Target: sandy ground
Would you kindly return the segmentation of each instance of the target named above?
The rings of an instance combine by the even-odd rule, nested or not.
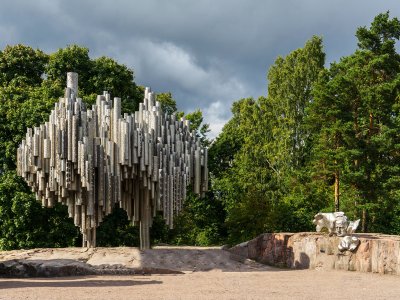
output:
[[[122,247],[118,248],[102,248],[90,249],[78,248],[21,250],[0,252],[0,262],[20,260],[52,264],[66,263],[79,261],[95,266],[104,264],[125,266],[140,270],[144,267],[168,269],[182,272],[181,274],[147,275],[113,275],[47,278],[0,278],[0,299],[45,299],[109,299],[219,299],[330,299],[400,299],[400,276],[372,274],[346,271],[316,270],[292,270],[275,268],[247,260],[239,260],[219,247],[208,248],[192,247],[156,247],[150,250],[140,251],[136,248]]]
[[[114,276],[97,276],[58,278],[0,279],[0,299],[126,299],[268,299],[400,299],[400,280],[399,276],[371,274],[341,271],[291,270],[285,270],[270,268],[264,271],[226,272],[213,270],[206,272],[188,272],[182,275]]]

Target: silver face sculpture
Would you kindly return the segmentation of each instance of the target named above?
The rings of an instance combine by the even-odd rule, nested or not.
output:
[[[204,194],[208,189],[207,149],[202,146],[195,132],[190,131],[189,122],[183,119],[177,120],[174,115],[164,114],[154,94],[146,87],[143,103],[139,104],[139,111],[121,116],[121,98],[112,99],[107,92],[97,97],[96,104],[89,110],[78,96],[78,73],[67,73],[67,86],[64,98],[60,98],[51,112],[49,121],[37,127],[28,129],[26,137],[20,144],[17,154],[17,173],[24,178],[45,207],[51,207],[57,202],[67,205],[69,214],[83,234],[83,246],[95,247],[96,237],[96,228],[105,216],[111,212],[115,204],[126,210],[129,220],[140,226],[140,249],[146,249],[150,247],[149,231],[153,218],[159,210],[168,224],[172,228],[174,217],[181,209],[186,196],[186,186],[191,185],[195,194]]]
[[[343,251],[348,250],[353,251],[357,248],[360,242],[358,238],[351,235],[355,232],[359,224],[360,219],[353,221],[349,221],[347,217],[343,212],[336,212],[332,213],[317,213],[314,217],[313,224],[316,225],[316,231],[320,233],[322,229],[326,228],[328,231],[330,236],[336,235],[342,238],[338,246],[339,251]]]

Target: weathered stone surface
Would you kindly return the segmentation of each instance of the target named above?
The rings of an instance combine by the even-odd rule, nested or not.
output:
[[[57,260],[14,260],[2,262],[0,264],[0,277],[58,277],[69,276],[90,275],[94,275],[98,273],[95,269],[85,263],[73,260],[66,260],[61,259]]]
[[[255,260],[269,265],[283,267],[299,269],[305,268],[318,269],[335,269],[386,274],[400,275],[400,236],[396,236],[377,234],[353,234],[360,239],[360,246],[353,252],[348,251],[340,252],[338,249],[340,238],[335,236],[329,237],[328,234],[314,233],[265,233],[250,241],[240,244],[229,249],[234,256],[239,256]]]
[[[137,248],[129,247],[107,248],[70,248],[17,250],[0,252],[0,277],[53,277],[87,275],[112,275],[147,274],[180,274],[184,272],[205,271],[216,269],[227,271],[242,271],[267,270],[272,268],[239,256],[240,259],[232,259],[230,253],[218,247],[176,247],[164,246],[142,251]]]

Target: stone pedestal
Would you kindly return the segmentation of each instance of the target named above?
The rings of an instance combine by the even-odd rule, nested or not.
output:
[[[243,257],[255,260],[262,263],[274,266],[297,269],[335,269],[385,274],[400,275],[400,236],[385,235],[379,234],[353,234],[360,239],[360,246],[353,252],[348,251],[340,252],[338,246],[340,240],[337,236],[330,237],[326,234],[316,233],[265,233],[250,241],[235,246],[229,249],[232,254]]]

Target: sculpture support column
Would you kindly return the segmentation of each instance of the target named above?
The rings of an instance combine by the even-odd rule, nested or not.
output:
[[[68,72],[67,75],[67,88],[68,88],[74,93],[75,97],[78,97],[78,74],[73,72]]]

